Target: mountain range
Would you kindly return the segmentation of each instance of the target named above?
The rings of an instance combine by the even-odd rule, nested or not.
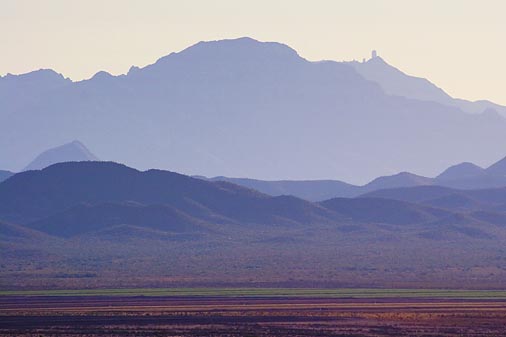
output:
[[[405,74],[376,55],[364,62],[308,61],[287,45],[242,38],[198,43],[180,52],[172,53],[143,68],[132,67],[127,74],[114,76],[102,70],[87,80],[75,82],[50,69],[0,77],[0,167],[9,171],[0,171],[0,276],[2,289],[20,289],[221,286],[353,287],[502,288],[506,281],[506,158],[502,159],[506,142],[506,108],[488,101],[471,102],[453,98],[428,80]]]
[[[354,185],[337,180],[327,180],[297,181],[293,180],[267,181],[244,178],[232,178],[220,176],[211,178],[200,176],[194,177],[212,181],[226,181],[257,190],[272,196],[285,195],[291,195],[311,201],[319,201],[339,197],[354,197],[377,190],[407,187],[436,185],[450,187],[458,189],[481,189],[506,187],[506,157],[484,169],[472,163],[466,162],[451,166],[433,178],[421,176],[407,172],[402,172],[394,175],[379,177],[364,185]]]
[[[226,182],[208,182],[167,171],[153,170],[142,172],[113,162],[69,162],[53,165],[43,170],[22,172],[3,182],[0,191],[0,218],[14,223],[25,224],[54,215],[61,215],[65,219],[65,211],[80,212],[82,204],[90,204],[135,202],[141,205],[170,205],[175,210],[171,216],[179,215],[181,219],[195,217],[203,221],[223,222],[240,224],[257,223],[270,224],[275,222],[286,223],[322,219],[327,210],[303,200],[288,196],[272,197]],[[139,209],[135,204],[124,204],[116,207],[120,210]],[[88,213],[103,208],[88,207]],[[73,216],[69,218],[81,221],[82,217]],[[290,212],[286,214],[282,213],[288,208]],[[292,219],[294,213],[299,216]],[[48,221],[54,225],[56,221]]]
[[[484,102],[467,103],[433,95],[415,95],[400,90],[414,85],[418,80],[395,71],[388,64],[376,58],[363,64],[330,61],[309,62],[286,45],[241,38],[232,40],[201,42],[180,52],[170,54],[143,68],[132,67],[126,75],[114,76],[102,71],[88,80],[73,82],[50,70],[42,70],[22,75],[7,75],[0,79],[0,167],[13,171],[21,171],[31,159],[48,148],[77,139],[90,146],[97,156],[142,169],[157,167],[187,174],[237,176],[265,179],[309,180],[334,177],[355,183],[363,183],[379,176],[405,171],[431,177],[454,163],[470,161],[479,165],[487,165],[503,154],[506,141],[506,122],[501,115],[503,107]],[[426,81],[424,90],[433,86]],[[31,137],[19,137],[20,133]]]
[[[431,185],[378,190],[353,198],[334,198],[320,202],[311,202],[292,196],[271,196],[232,183],[220,181],[212,182],[162,170],[141,171],[113,162],[82,161],[55,164],[44,169],[21,172],[0,183],[0,243],[7,251],[0,267],[0,276],[10,284],[25,288],[83,286],[92,283],[96,286],[131,286],[257,284],[359,286],[467,286],[494,287],[506,281],[506,270],[501,262],[506,258],[503,242],[506,238],[506,188],[463,190]]]
[[[472,163],[466,162],[451,166],[434,178],[425,177],[407,172],[402,172],[394,175],[379,177],[362,186],[351,184],[337,180],[304,180],[298,181],[292,180],[268,181],[246,178],[233,178],[220,176],[211,178],[207,178],[203,176],[193,176],[197,178],[210,181],[225,181],[256,190],[271,196],[289,195],[311,201],[321,201],[338,197],[355,197],[375,190],[428,185],[446,186],[461,189],[472,189],[502,187],[506,185],[506,157],[485,169]],[[96,161],[97,157],[91,153],[85,145],[77,140],[48,150],[40,154],[27,166],[25,170],[41,169],[56,163],[87,161]],[[8,171],[0,171],[0,182],[14,174]]]

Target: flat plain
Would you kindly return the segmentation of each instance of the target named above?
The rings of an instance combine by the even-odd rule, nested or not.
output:
[[[340,336],[506,336],[506,292],[500,291],[356,289],[239,289],[228,288],[212,289],[200,288],[196,289],[131,289],[19,292],[3,292],[0,297],[0,336]]]

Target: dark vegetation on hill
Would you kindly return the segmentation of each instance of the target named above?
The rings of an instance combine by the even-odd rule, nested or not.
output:
[[[187,285],[347,286],[498,287],[506,281],[506,250],[502,247],[506,236],[506,188],[479,190],[460,190],[437,186],[418,186],[374,191],[357,198],[335,198],[316,203],[290,196],[274,197],[227,182],[210,182],[167,171],[151,170],[142,172],[113,162],[71,162],[53,165],[43,170],[22,172],[0,184],[0,243],[5,248],[0,269],[4,288],[160,286]]]

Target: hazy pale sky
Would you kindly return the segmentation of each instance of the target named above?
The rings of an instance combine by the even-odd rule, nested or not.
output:
[[[506,106],[506,0],[314,0],[310,1],[288,0],[256,0],[252,1],[230,0],[137,0],[88,0],[84,1],[54,0],[0,0],[0,76],[9,73],[18,74],[41,68],[51,68],[75,80],[88,78],[101,69],[114,74],[126,73],[131,65],[144,66],[171,52],[179,51],[199,41],[248,36],[264,41],[275,41],[288,44],[309,60],[362,60],[374,48],[389,63],[410,74],[428,78],[453,96],[469,99],[489,99]]]

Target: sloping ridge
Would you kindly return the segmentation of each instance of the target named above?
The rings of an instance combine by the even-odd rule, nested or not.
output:
[[[108,225],[130,224],[175,231],[192,230],[207,223],[295,225],[338,221],[339,217],[332,212],[318,205],[293,197],[284,196],[271,197],[255,191],[226,182],[208,182],[168,171],[152,170],[142,172],[113,162],[67,162],[53,165],[43,170],[23,172],[0,184],[0,218],[49,232],[69,236],[91,230],[96,230]]]
[[[377,56],[372,58],[365,62],[348,62],[359,73],[367,79],[378,83],[387,94],[400,96],[420,100],[431,101],[450,106],[456,107],[465,112],[474,114],[483,113],[498,113],[506,117],[506,107],[484,100],[473,102],[461,99],[456,99],[447,94],[444,90],[438,87],[426,79],[408,75],[384,61],[381,57]]]
[[[506,157],[505,157],[492,165],[486,169],[486,172],[493,175],[504,176],[506,176]]]

